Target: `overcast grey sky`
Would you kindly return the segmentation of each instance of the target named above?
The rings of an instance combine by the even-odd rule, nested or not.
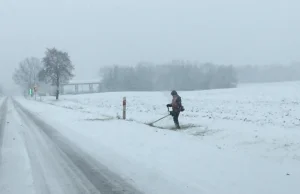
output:
[[[0,0],[0,82],[7,84],[12,83],[11,78],[13,70],[22,59],[32,56],[42,58],[47,47],[55,47],[69,52],[72,60],[76,67],[76,74],[78,79],[87,79],[96,77],[98,70],[102,65],[123,64],[135,64],[140,61],[149,61],[158,63],[176,59],[184,59],[235,65],[244,64],[257,64],[288,63],[292,61],[300,61],[300,0],[294,0],[147,0],[27,0]]]

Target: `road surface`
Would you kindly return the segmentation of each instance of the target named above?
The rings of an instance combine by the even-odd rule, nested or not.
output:
[[[3,103],[4,104],[0,104],[0,152],[1,150],[1,149],[3,142],[4,129],[6,120],[7,104],[7,99],[5,99]],[[0,165],[1,163],[1,153],[0,155]]]
[[[0,114],[0,149],[1,153],[0,174],[0,193],[3,194],[98,194],[136,194],[141,193],[134,188],[115,174],[110,171],[98,161],[91,156],[84,152],[67,138],[62,136],[58,130],[38,118],[27,110],[23,108],[21,104],[10,98],[1,105]]]

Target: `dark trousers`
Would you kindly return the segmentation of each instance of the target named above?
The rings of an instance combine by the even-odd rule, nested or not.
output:
[[[171,114],[173,116],[173,120],[177,128],[180,128],[179,124],[179,120],[178,120],[180,112],[178,112],[172,111]]]

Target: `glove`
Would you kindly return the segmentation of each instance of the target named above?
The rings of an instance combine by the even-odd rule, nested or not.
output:
[[[168,107],[172,107],[172,105],[170,104],[165,105]]]
[[[181,113],[182,112],[186,111],[185,110],[185,109],[182,105],[180,108]]]

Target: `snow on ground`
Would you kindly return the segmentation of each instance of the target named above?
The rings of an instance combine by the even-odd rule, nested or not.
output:
[[[5,193],[16,194],[20,193],[29,194],[33,194],[32,189],[34,186],[33,180],[31,172],[30,162],[26,148],[25,144],[22,140],[22,137],[20,133],[17,129],[21,127],[19,120],[13,119],[17,122],[12,122],[12,117],[16,117],[16,113],[13,108],[11,103],[9,103],[9,107],[7,111],[4,135],[3,140],[3,144],[0,148],[1,152],[0,173],[0,193]]]
[[[288,147],[292,149],[299,147],[298,139],[294,139],[299,136],[300,116],[299,106],[300,100],[300,82],[291,82],[289,83],[251,84],[235,89],[225,89],[205,91],[185,92],[180,92],[186,111],[180,115],[180,121],[183,126],[187,126],[191,124],[198,126],[182,132],[201,136],[206,135],[213,138],[215,144],[218,138],[218,147],[235,147],[242,144],[247,152],[253,151],[255,153],[260,152],[264,155],[266,150],[273,149],[275,144],[280,149],[284,149]],[[115,93],[107,93],[87,95],[77,95],[61,96],[61,101],[55,101],[52,96],[44,98],[43,102],[84,113],[84,116],[77,119],[104,119],[118,115],[122,115],[122,100],[123,96],[127,96],[127,119],[144,123],[153,121],[167,114],[167,109],[165,105],[171,101],[170,92],[117,92]],[[168,118],[159,122],[155,125],[162,127],[170,127],[174,126],[172,118]],[[231,140],[224,145],[223,138]],[[259,150],[248,149],[248,147],[252,148],[258,146]],[[298,154],[289,156],[298,158]]]
[[[202,119],[206,119],[213,120],[217,119],[235,121],[241,121],[256,124],[262,126],[272,126],[289,128],[293,128],[299,126],[300,122],[297,105],[300,103],[300,82],[289,83],[263,84],[246,85],[241,88],[235,89],[225,89],[204,91],[192,92],[180,92],[186,111],[180,116],[182,123],[197,123],[202,124]],[[122,101],[123,95],[127,97],[127,118],[143,122],[148,122],[167,114],[167,109],[165,105],[171,101],[170,92],[117,92],[113,93],[106,93],[82,95],[71,95],[61,96],[61,101],[56,101],[51,97],[42,98],[44,102],[63,107],[82,111],[93,115],[91,119],[102,115],[113,116],[122,115]],[[160,123],[160,125],[170,124],[170,120]]]
[[[300,100],[299,83],[283,83],[248,85],[235,89],[187,92],[180,92],[186,110],[180,118],[182,124],[196,124],[200,126],[180,131],[175,131],[153,128],[140,123],[154,120],[167,113],[165,105],[170,101],[170,92],[136,92],[108,93],[72,96],[61,96],[61,101],[56,101],[51,97],[42,98],[43,103],[17,98],[20,103],[60,130],[65,135],[111,169],[120,174],[137,187],[141,188],[147,193],[226,193],[230,194],[239,193],[298,193],[298,184],[300,177],[300,144],[299,115],[298,107]],[[127,96],[128,104],[127,116],[130,121],[107,119],[122,113],[122,96]],[[161,126],[173,126],[172,120],[169,118],[157,124]]]

